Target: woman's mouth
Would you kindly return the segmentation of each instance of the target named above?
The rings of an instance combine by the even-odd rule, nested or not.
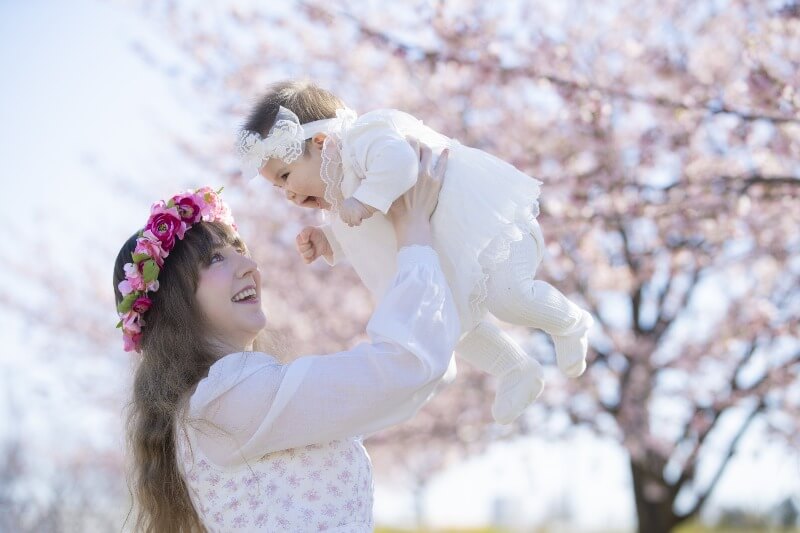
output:
[[[249,287],[239,292],[231,298],[231,301],[235,303],[258,303],[259,300],[256,289],[252,287]]]

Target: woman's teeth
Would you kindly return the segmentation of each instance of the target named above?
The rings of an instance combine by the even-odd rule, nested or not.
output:
[[[233,302],[238,302],[250,298],[255,298],[256,294],[256,290],[253,288],[248,288],[236,294],[232,299]]]

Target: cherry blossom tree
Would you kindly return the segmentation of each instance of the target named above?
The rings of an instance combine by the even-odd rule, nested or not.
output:
[[[800,140],[800,6],[795,2],[620,1],[589,5],[578,2],[417,2],[389,5],[366,2],[298,2],[280,12],[233,4],[216,13],[178,4],[144,4],[143,11],[162,21],[197,68],[196,89],[221,94],[220,123],[243,117],[245,107],[267,82],[287,76],[309,77],[341,94],[358,111],[382,106],[403,108],[462,142],[494,153],[544,181],[541,219],[550,247],[540,275],[583,302],[596,316],[588,373],[577,382],[554,381],[540,402],[551,412],[566,413],[574,423],[618,439],[628,452],[640,531],[666,531],[699,512],[713,491],[741,439],[757,418],[773,433],[795,442],[798,437],[798,285]],[[444,450],[478,452],[497,432],[486,419],[490,383],[466,369],[461,384],[443,394],[413,421],[372,440],[372,446],[409,456]],[[511,434],[524,433],[547,416],[543,408],[517,424]],[[728,438],[721,457],[708,450],[711,438]],[[221,151],[220,170],[235,168]],[[698,469],[710,463],[710,475],[698,476]],[[737,429],[722,432],[723,420]]]
[[[457,383],[437,396],[415,419],[368,440],[377,467],[392,465],[421,484],[438,469],[466,455],[479,453],[495,439],[549,431],[555,436],[565,433],[561,419],[619,441],[628,453],[639,532],[664,533],[702,511],[743,438],[758,420],[771,436],[796,445],[800,434],[800,346],[798,334],[800,299],[800,3],[793,1],[614,0],[601,3],[525,1],[487,3],[475,0],[390,3],[329,0],[260,5],[237,2],[204,6],[174,1],[133,3],[171,37],[181,59],[165,59],[145,41],[136,45],[143,60],[168,73],[208,104],[200,112],[219,134],[204,144],[193,144],[175,132],[175,153],[207,176],[224,176],[237,218],[265,270],[265,288],[276,330],[293,343],[293,353],[323,353],[348,347],[362,330],[371,306],[367,294],[348,267],[303,266],[293,249],[294,234],[315,215],[290,209],[277,194],[267,191],[254,196],[238,175],[232,147],[234,130],[266,83],[289,77],[307,77],[334,91],[359,112],[382,106],[404,109],[451,137],[495,154],[544,182],[540,217],[549,252],[538,274],[590,309],[595,318],[587,373],[567,382],[548,370],[548,385],[537,405],[508,429],[490,423],[492,381],[462,364]],[[552,350],[540,333],[511,328],[539,356],[552,363]]]

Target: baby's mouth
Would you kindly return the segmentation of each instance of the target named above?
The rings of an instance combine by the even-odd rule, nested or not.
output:
[[[301,205],[302,207],[313,208],[321,208],[322,206],[321,200],[315,196],[308,196]]]

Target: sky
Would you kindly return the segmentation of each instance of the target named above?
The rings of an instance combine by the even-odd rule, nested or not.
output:
[[[192,111],[203,104],[179,81],[149,67],[134,50],[135,41],[144,40],[168,56],[178,57],[158,28],[121,4],[92,1],[0,0],[0,181],[6,194],[0,223],[13,237],[41,241],[52,258],[68,258],[75,253],[75,235],[92,235],[99,271],[111,270],[112,254],[153,202],[191,184],[192,175],[170,146],[169,130],[179,130],[198,142],[211,134]],[[532,524],[557,515],[559,509],[571,509],[579,527],[588,530],[599,525],[630,529],[634,519],[626,457],[617,444],[581,434],[565,443],[533,438],[493,446],[486,455],[450,469],[432,481],[426,501],[426,514],[432,525],[473,525],[487,522],[503,507],[510,509],[508,519]],[[125,386],[119,372],[130,369],[121,352],[76,366],[72,374],[55,373],[50,354],[39,354],[42,339],[28,333],[27,325],[0,307],[0,331],[5,345],[0,360],[6,394],[0,395],[0,436],[18,432],[45,451],[54,444],[91,442],[99,448],[112,448],[120,443],[119,407],[80,404],[70,392],[76,383],[115,374],[108,387]],[[761,513],[789,493],[800,497],[800,452],[768,447],[756,430],[743,443],[743,453],[731,464],[710,504],[712,508],[741,507]],[[413,507],[409,492],[378,479],[374,508],[378,523],[409,524]],[[111,178],[144,184],[153,197],[119,197],[119,188],[103,180]],[[46,453],[38,466],[40,486],[32,493],[46,498],[47,478],[57,470]],[[1,279],[1,283],[41,299],[41,288],[26,286],[25,280]],[[68,406],[65,417],[47,416],[55,405]],[[45,267],[69,269],[71,262],[52,262]]]

